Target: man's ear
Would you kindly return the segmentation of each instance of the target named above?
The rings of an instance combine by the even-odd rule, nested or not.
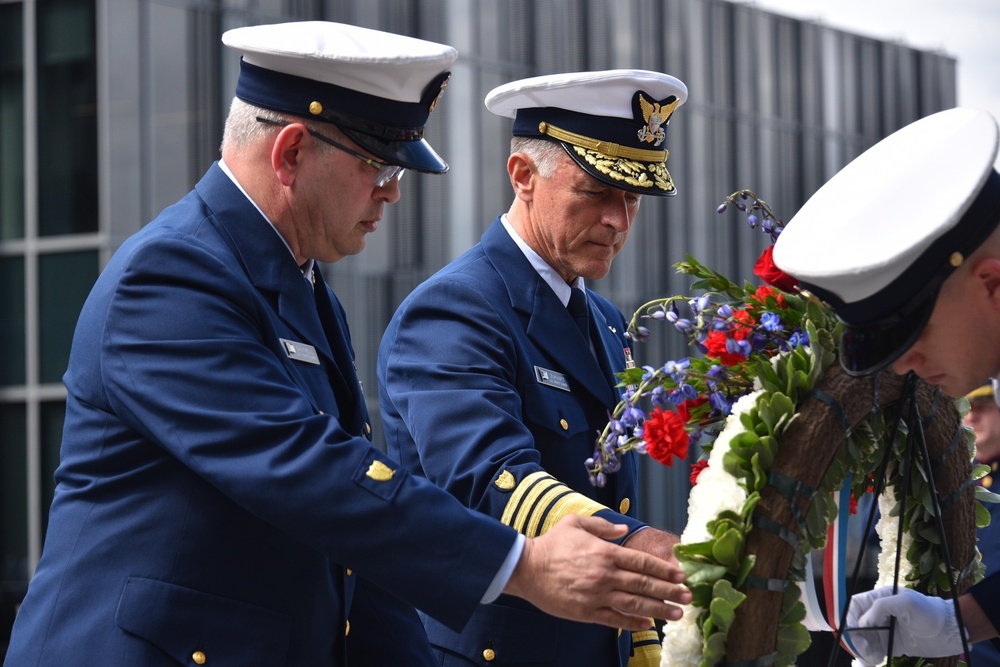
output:
[[[533,200],[535,181],[533,177],[537,176],[537,169],[532,159],[524,153],[513,153],[508,157],[507,168],[511,184],[516,197],[527,202]]]
[[[1000,258],[996,257],[984,257],[977,262],[975,266],[975,275],[982,283],[985,286],[990,299],[1000,309]]]
[[[271,150],[271,161],[272,167],[279,181],[283,186],[290,187],[294,184],[298,171],[302,164],[302,152],[308,131],[302,123],[292,123],[282,128],[276,137]]]

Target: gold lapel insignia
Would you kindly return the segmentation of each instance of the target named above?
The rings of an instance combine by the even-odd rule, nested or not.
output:
[[[500,489],[506,491],[512,490],[516,485],[516,481],[513,475],[508,470],[504,470],[496,480],[495,485]]]
[[[665,132],[664,127],[680,101],[675,98],[672,102],[661,106],[659,102],[649,102],[640,93],[638,97],[639,103],[646,125],[639,129],[637,133],[639,140],[658,147],[665,139]]]
[[[366,474],[370,478],[376,481],[385,482],[392,479],[395,471],[391,469],[380,461],[377,460],[372,462]]]

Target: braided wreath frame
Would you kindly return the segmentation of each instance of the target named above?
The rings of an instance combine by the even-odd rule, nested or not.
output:
[[[887,372],[874,378],[855,378],[847,376],[838,364],[832,364],[816,385],[813,396],[800,404],[797,418],[783,435],[782,444],[770,470],[812,488],[818,488],[845,441],[845,433],[869,418],[874,409],[884,410],[899,407],[905,385],[904,378]],[[963,438],[956,436],[963,428],[956,404],[925,383],[918,381],[915,394],[919,413],[925,416],[923,430],[937,494],[940,499],[944,537],[954,569],[963,574],[954,584],[959,595],[970,585],[976,559],[976,499],[974,486],[970,485],[972,466]],[[775,653],[783,593],[759,588],[746,588],[746,600],[738,606],[726,640],[725,663],[759,664]],[[794,548],[775,531],[755,529],[746,533],[745,554],[755,557],[751,576],[785,581],[789,578]],[[775,486],[767,484],[754,511],[756,517],[767,519],[797,535],[801,532],[792,505]],[[798,495],[794,502],[802,516],[808,513],[812,500]],[[951,667],[957,663],[957,657],[928,659],[929,664]],[[950,591],[943,590],[935,593],[949,599]]]

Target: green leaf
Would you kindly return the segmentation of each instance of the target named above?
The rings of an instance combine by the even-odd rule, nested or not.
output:
[[[621,380],[623,385],[637,385],[641,383],[642,379],[646,372],[644,368],[629,368],[615,374]]]
[[[715,665],[724,659],[725,653],[725,637],[719,633],[714,634],[705,638],[703,660],[705,665]]]
[[[937,567],[938,559],[933,550],[927,550],[920,556],[919,565],[919,570],[922,575],[924,575],[932,571]]]
[[[779,625],[788,625],[800,623],[806,618],[806,610],[804,604],[797,602],[790,607],[781,617],[779,620]]]
[[[682,566],[687,576],[686,583],[689,587],[700,583],[714,582],[724,576],[727,570],[726,566],[703,563],[697,563],[695,564],[690,564],[690,570],[688,564],[683,564]]]
[[[715,625],[720,632],[727,633],[735,618],[735,610],[730,602],[717,598],[712,601],[710,608],[710,612]]]
[[[676,544],[673,550],[675,555],[679,558],[685,558],[696,559],[711,557],[712,541],[703,542],[686,544]]]
[[[731,529],[726,531],[723,535],[717,538],[713,547],[712,554],[716,561],[732,569],[738,568],[741,554],[743,549],[743,537],[736,529]]]
[[[1000,502],[1000,494],[990,491],[984,487],[980,486],[975,487],[975,495],[977,500],[982,503],[996,503]]]
[[[756,561],[756,554],[748,554],[743,560],[740,569],[736,575],[735,584],[736,588],[742,588],[754,566]]]
[[[731,582],[725,579],[721,579],[715,583],[713,591],[714,597],[723,599],[730,603],[734,609],[740,605],[746,598],[746,595],[734,588]]]
[[[741,452],[730,450],[723,455],[723,467],[725,471],[740,481],[745,478],[750,474],[751,468],[748,458]]]
[[[988,510],[982,505],[976,504],[975,508],[976,524],[977,528],[982,528],[988,526],[991,521],[991,516]]]
[[[811,643],[811,639],[809,633],[801,623],[796,625],[780,626],[777,635],[776,649],[779,654],[785,658],[793,660],[807,649]]]
[[[711,583],[705,582],[698,584],[692,584],[689,580],[685,582],[692,593],[692,604],[697,607],[704,609],[708,608],[713,598],[713,587]]]

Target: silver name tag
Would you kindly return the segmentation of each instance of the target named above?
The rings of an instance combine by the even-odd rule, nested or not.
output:
[[[310,345],[285,339],[279,339],[283,346],[288,357],[291,359],[317,365],[321,363],[314,347]]]
[[[557,388],[569,392],[570,388],[568,381],[565,375],[552,370],[543,368],[538,366],[534,366],[534,370],[537,380],[540,384]]]

